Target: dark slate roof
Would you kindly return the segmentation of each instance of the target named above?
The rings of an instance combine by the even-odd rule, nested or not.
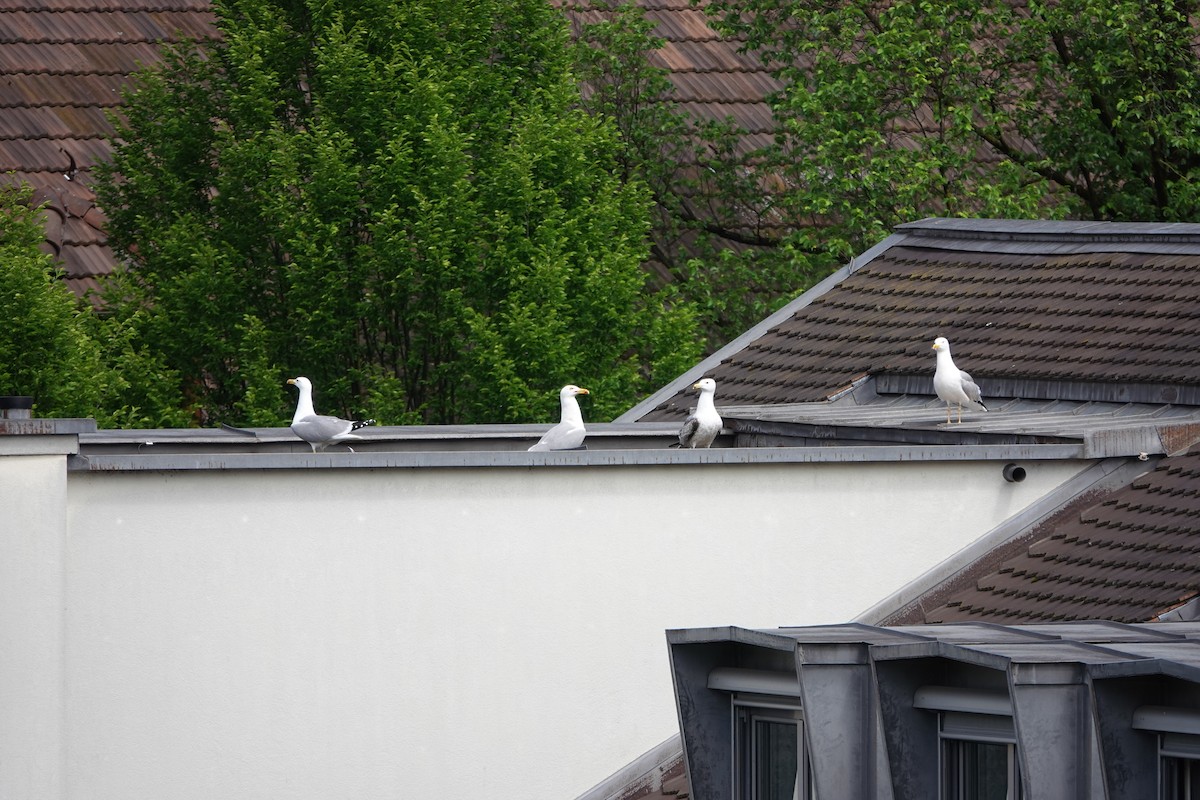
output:
[[[925,615],[925,623],[972,621],[1004,623],[1105,619],[1120,622],[1143,622],[1174,618],[1195,619],[1194,608],[1200,595],[1200,449],[1165,459],[1133,482],[1080,510],[1073,509],[1044,536]]]
[[[669,630],[666,637],[671,646],[716,642],[742,642],[782,650],[796,649],[799,658],[808,663],[827,663],[829,651],[823,646],[865,645],[871,661],[879,662],[899,659],[948,658],[1005,670],[1015,665],[1085,665],[1089,673],[1099,678],[1164,674],[1200,682],[1200,624],[1175,620],[1148,624],[1119,624],[1113,621],[1093,620],[1070,623],[1008,624],[974,621],[952,624],[871,626],[858,623],[761,630],[738,628]],[[1062,672],[1031,670],[1022,681],[1030,684],[1062,682]]]
[[[651,421],[680,419],[695,401],[686,388],[702,375],[717,379],[717,405],[767,405],[822,401],[871,376],[887,376],[900,388],[906,378],[928,381],[934,369],[933,338],[948,337],[958,366],[974,375],[986,397],[1122,400],[1116,387],[1140,387],[1143,400],[1173,400],[1200,388],[1200,224],[1136,224],[933,219],[898,227],[897,233],[620,419]]]
[[[119,107],[121,88],[138,65],[158,62],[161,44],[214,35],[213,20],[207,0],[17,0],[0,5],[0,179],[22,181],[35,188],[35,203],[47,203],[47,249],[62,260],[68,283],[78,294],[95,287],[95,276],[109,273],[116,261],[103,232],[105,217],[97,207],[90,185],[93,165],[109,157],[111,149],[104,137],[113,131],[106,115]]]

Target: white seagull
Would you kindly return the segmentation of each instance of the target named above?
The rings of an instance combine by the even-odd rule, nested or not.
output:
[[[299,391],[297,406],[290,428],[300,438],[309,443],[314,453],[321,451],[331,444],[347,440],[363,438],[352,432],[364,427],[375,424],[375,420],[352,421],[330,416],[316,414],[312,403],[312,382],[303,376],[287,380],[288,385],[295,385]]]
[[[590,394],[589,390],[573,385],[565,385],[559,393],[561,411],[560,422],[545,433],[537,443],[530,447],[529,451],[569,450],[582,446],[586,433],[581,411],[575,396]]]
[[[694,384],[692,388],[699,390],[699,397],[696,408],[686,419],[678,435],[680,448],[709,448],[721,429],[723,421],[714,407],[714,399],[716,384],[712,378],[704,378]]]
[[[933,382],[936,395],[946,403],[947,425],[951,420],[951,404],[958,406],[958,423],[962,422],[962,411],[964,406],[971,410],[988,411],[982,400],[980,390],[969,374],[957,368],[951,356],[950,348],[947,338],[937,337],[931,348],[936,351],[936,369]]]

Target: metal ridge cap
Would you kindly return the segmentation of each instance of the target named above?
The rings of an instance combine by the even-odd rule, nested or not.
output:
[[[79,472],[147,472],[205,470],[253,470],[329,468],[370,469],[477,468],[615,467],[720,464],[730,465],[838,463],[871,463],[1027,460],[1078,460],[1086,458],[1082,444],[1028,444],[1024,445],[873,445],[840,447],[724,448],[693,450],[662,448],[634,449],[606,449],[544,452],[512,451],[375,451],[308,453],[282,453],[108,454],[84,453],[69,459],[68,470]]]
[[[271,442],[301,442],[288,427],[261,427],[239,428],[221,428],[110,429],[92,430],[80,435],[81,445],[97,447],[112,445],[132,445],[154,442],[178,444],[197,444]],[[373,425],[357,431],[366,442],[465,439],[535,439],[552,426],[553,422],[539,423],[506,423],[439,425]],[[676,436],[681,422],[625,423],[587,423],[588,436],[600,438]]]
[[[967,218],[929,217],[923,219],[897,225],[894,230],[916,236],[943,239],[947,238],[1034,241],[1046,241],[1064,243],[1092,242],[1096,243],[1167,242],[1200,244],[1200,223],[1134,222],[1114,222],[1083,220],[1031,220],[1000,218]]]

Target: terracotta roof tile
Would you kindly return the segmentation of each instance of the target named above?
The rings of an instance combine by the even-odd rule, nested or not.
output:
[[[636,0],[647,21],[654,24],[653,34],[663,40],[661,48],[650,55],[652,65],[667,70],[673,88],[670,98],[680,110],[702,121],[736,120],[741,129],[752,134],[741,138],[738,150],[743,157],[770,143],[775,124],[765,98],[782,87],[753,52],[741,52],[742,42],[738,39],[724,36],[714,29],[705,10],[708,4],[705,0]],[[557,0],[577,32],[584,26],[612,17],[612,4],[605,0]]]
[[[47,231],[48,245],[62,259],[69,285],[79,293],[95,286],[94,276],[110,272],[116,257],[104,244],[103,219],[89,185],[92,166],[108,158],[110,149],[104,137],[113,131],[106,114],[119,108],[121,88],[139,65],[157,62],[161,43],[209,37],[216,33],[208,0],[41,0],[10,3],[0,9],[0,173],[14,173],[3,179],[23,181],[35,187],[36,197],[57,209],[61,224]]]

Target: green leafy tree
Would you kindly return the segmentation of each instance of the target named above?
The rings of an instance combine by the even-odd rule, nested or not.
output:
[[[0,394],[32,396],[38,416],[92,416],[104,390],[99,348],[88,333],[87,312],[60,280],[55,259],[38,248],[44,237],[39,209],[30,207],[32,192],[27,186],[0,183],[0,318],[5,322],[0,328]]]
[[[584,107],[591,113],[613,118],[621,135],[620,165],[625,174],[647,183],[655,201],[649,270],[657,286],[670,286],[696,306],[709,345],[721,346],[824,275],[834,263],[820,249],[802,253],[785,245],[782,235],[791,225],[779,215],[771,183],[753,164],[758,154],[746,147],[747,136],[732,119],[703,122],[678,108],[667,69],[654,66],[650,57],[664,44],[639,4],[625,0],[591,0],[590,6],[603,20],[580,26],[580,74],[585,82]]]
[[[330,413],[367,413],[386,422],[481,422],[544,419],[556,412],[558,387],[575,382],[593,390],[592,418],[608,418],[691,364],[699,352],[693,312],[687,301],[649,287],[639,265],[646,255],[650,200],[644,183],[620,171],[618,139],[610,120],[582,112],[564,18],[543,0],[370,0],[352,3],[270,0],[215,2],[222,41],[175,51],[128,96],[111,166],[102,172],[98,193],[110,219],[110,239],[131,264],[107,295],[111,309],[180,377],[180,388],[209,419],[259,422],[285,419],[293,399],[276,380],[303,373],[317,385],[319,408]]]
[[[774,146],[761,154],[762,170],[778,176],[788,188],[781,199],[791,220],[819,219],[820,225],[796,226],[786,241],[804,252],[820,246],[844,259],[886,234],[894,224],[925,216],[1077,217],[1111,220],[1181,220],[1197,218],[1197,167],[1200,162],[1200,72],[1196,51],[1196,2],[1114,0],[957,0],[880,3],[869,0],[714,0],[709,8],[718,25],[764,57],[787,87],[772,100],[780,130]]]
[[[127,323],[98,316],[90,304],[77,298],[63,283],[57,262],[39,248],[44,236],[40,209],[30,205],[32,190],[26,186],[0,182],[0,318],[6,321],[0,328],[0,393],[32,396],[36,415],[47,417],[94,417],[101,427],[145,427],[186,424],[189,417],[178,394],[172,391],[173,376],[163,363],[133,341],[133,328]]]

